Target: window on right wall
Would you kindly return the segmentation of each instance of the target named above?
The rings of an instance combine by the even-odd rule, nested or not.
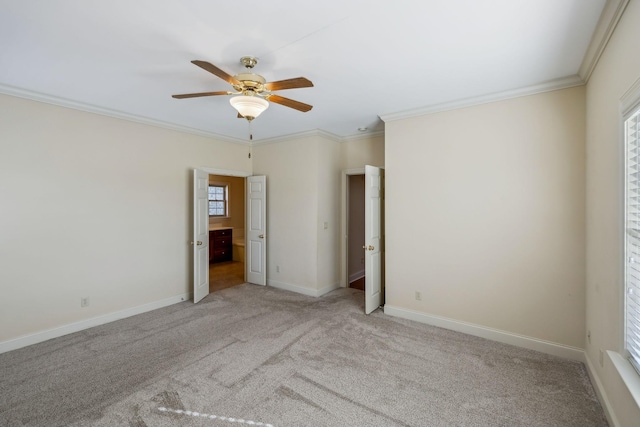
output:
[[[633,366],[640,374],[640,106],[638,106],[625,116],[624,125],[625,153],[625,272],[625,329],[624,336],[626,355]]]

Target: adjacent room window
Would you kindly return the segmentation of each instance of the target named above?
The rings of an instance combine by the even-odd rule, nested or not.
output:
[[[220,184],[210,184],[208,188],[209,214],[210,217],[228,217],[228,186]]]
[[[626,162],[625,172],[626,176],[625,191],[625,255],[626,259],[625,266],[625,350],[632,365],[640,374],[640,175],[640,107],[636,107],[626,118],[624,123]]]

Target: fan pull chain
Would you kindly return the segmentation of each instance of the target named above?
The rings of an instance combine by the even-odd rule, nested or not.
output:
[[[252,141],[253,139],[253,137],[251,129],[251,121],[249,121],[249,140]]]

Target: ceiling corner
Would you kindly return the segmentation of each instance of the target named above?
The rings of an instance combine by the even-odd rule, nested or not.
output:
[[[589,79],[610,39],[630,0],[607,0],[595,30],[580,67],[578,74],[586,83]]]

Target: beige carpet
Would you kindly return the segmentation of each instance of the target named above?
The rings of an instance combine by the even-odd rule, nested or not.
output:
[[[0,425],[5,426],[278,426],[607,426],[605,418],[582,364],[384,315],[379,311],[369,316],[363,314],[362,291],[342,288],[318,299],[275,289],[245,284],[213,293],[196,305],[186,302],[0,355]]]

